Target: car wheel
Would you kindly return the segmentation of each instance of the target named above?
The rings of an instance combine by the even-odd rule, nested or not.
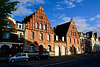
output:
[[[10,61],[13,63],[16,61],[13,59]]]
[[[29,59],[25,59],[26,63],[28,60]]]

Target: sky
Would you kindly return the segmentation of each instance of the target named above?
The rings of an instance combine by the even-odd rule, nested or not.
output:
[[[70,21],[71,18],[73,18],[78,31],[79,32],[83,32],[85,33],[90,31],[97,32],[100,37],[100,0],[16,0],[20,2],[16,7],[17,9],[17,11],[12,12],[12,18],[16,20],[16,21],[20,21],[20,22],[27,16],[25,15],[30,15],[36,11],[36,7],[37,9],[40,5],[41,6],[43,7],[45,12],[46,12],[47,17],[49,20],[50,25],[51,23],[51,27],[55,27],[58,23],[58,25],[63,24]],[[9,0],[12,1],[17,1],[15,0]]]

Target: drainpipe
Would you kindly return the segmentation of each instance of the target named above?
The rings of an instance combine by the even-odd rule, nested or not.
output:
[[[23,53],[24,53],[25,41],[25,28],[26,24],[24,23],[23,27],[24,25],[24,32],[23,43]]]

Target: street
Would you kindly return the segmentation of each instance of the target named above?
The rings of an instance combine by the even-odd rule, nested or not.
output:
[[[100,67],[100,56],[97,52],[96,54],[88,54],[84,55],[86,54],[82,55],[74,55],[62,57],[51,57],[50,59],[36,60],[31,60],[27,62],[17,62],[13,63],[3,62],[0,63],[0,67]]]

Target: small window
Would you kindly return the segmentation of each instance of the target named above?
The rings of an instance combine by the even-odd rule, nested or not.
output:
[[[64,37],[62,37],[62,41],[64,41]]]
[[[44,25],[44,30],[46,30],[46,25]]]
[[[22,29],[22,25],[19,25],[19,29]]]
[[[70,53],[72,51],[72,47],[70,45],[69,49]]]
[[[36,23],[36,28],[38,28],[38,23]]]
[[[72,36],[72,31],[71,34]]]
[[[40,29],[42,29],[42,24],[40,24]]]
[[[43,35],[44,34],[40,33],[40,40],[43,40]]]
[[[75,39],[73,39],[73,43],[75,43]]]
[[[22,36],[22,33],[19,33],[18,36],[18,40],[21,40]]]
[[[34,32],[31,32],[31,39],[34,39]]]
[[[30,46],[29,44],[29,52],[34,52],[35,50],[35,45],[31,44]]]
[[[56,36],[56,40],[58,41],[58,36]]]
[[[75,35],[76,37],[76,33],[75,31]]]
[[[71,43],[71,38],[69,38],[69,43]]]
[[[8,27],[11,27],[11,22],[8,22]]]
[[[78,43],[78,38],[77,40],[77,45]]]
[[[3,38],[6,39],[10,39],[10,33],[6,33],[4,36],[3,34]]]
[[[47,35],[47,40],[50,41],[50,35]]]

